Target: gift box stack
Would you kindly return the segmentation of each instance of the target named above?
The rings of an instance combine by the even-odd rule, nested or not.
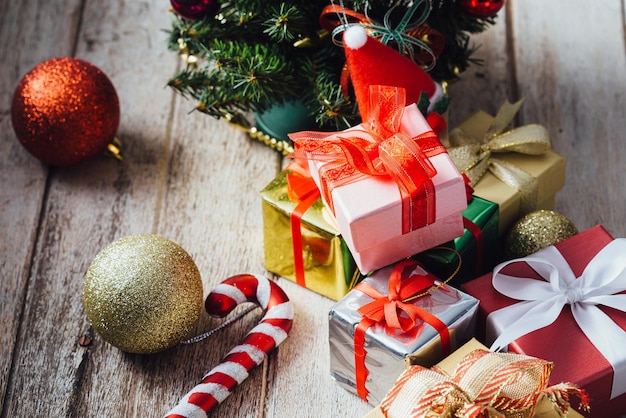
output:
[[[435,274],[445,278],[454,273],[452,284],[456,286],[490,270],[499,260],[505,234],[523,215],[539,209],[553,209],[555,195],[565,182],[565,159],[551,150],[547,130],[540,125],[528,125],[513,129],[508,128],[522,103],[505,103],[495,117],[479,111],[448,133],[439,111],[428,111],[443,103],[441,88],[418,66],[391,48],[372,39],[367,42],[357,48],[345,47],[346,59],[364,123],[341,132],[299,132],[291,134],[295,148],[295,161],[262,191],[265,243],[265,267],[269,271],[292,280],[334,300],[342,298],[359,278],[406,257],[414,256]],[[432,105],[429,110],[422,107],[424,95]],[[379,62],[392,63],[381,68]]]
[[[419,406],[425,415],[448,408],[461,416],[563,416],[578,416],[569,406],[570,400],[585,413],[589,398],[593,417],[612,417],[626,412],[626,361],[624,348],[626,320],[622,265],[615,262],[620,246],[599,226],[548,248],[548,262],[542,252],[511,264],[499,264],[504,236],[526,213],[553,208],[555,194],[564,184],[565,160],[551,150],[546,128],[536,125],[509,127],[522,102],[504,105],[494,117],[479,111],[454,130],[441,130],[441,118],[434,109],[444,101],[440,88],[413,62],[365,34],[359,25],[343,34],[346,59],[363,122],[342,132],[298,132],[291,135],[295,145],[294,161],[262,191],[266,269],[337,301],[329,313],[330,375],[342,386],[375,406],[382,417],[405,416],[391,410],[409,411]],[[408,380],[426,388],[420,396],[405,388]],[[483,386],[462,386],[470,371]],[[462,346],[474,336],[489,346]],[[447,366],[459,364],[456,370],[436,364],[448,357]],[[519,399],[519,383],[524,377],[524,395]],[[511,351],[511,355],[488,356],[496,351]],[[425,392],[430,394],[428,406],[422,402]],[[432,377],[444,369],[447,378]],[[490,370],[480,381],[478,370]],[[484,387],[494,388],[485,396]]]

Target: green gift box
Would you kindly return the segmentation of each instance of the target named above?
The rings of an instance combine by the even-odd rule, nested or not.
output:
[[[418,254],[414,257],[422,262],[427,270],[432,272],[439,277],[444,278],[454,274],[450,283],[454,286],[466,282],[491,270],[497,262],[500,249],[498,233],[499,217],[499,209],[497,204],[475,196],[463,212],[464,223],[465,227],[464,234],[443,245]],[[460,268],[455,275],[456,267]]]
[[[304,286],[309,289],[334,300],[340,300],[355,284],[360,275],[355,263],[331,216],[319,197],[304,213],[300,219],[301,249],[294,251],[294,241],[292,235],[291,216],[299,202],[296,197],[290,196],[287,175],[296,173],[286,168],[261,191],[264,238],[264,259],[265,267],[268,271]],[[302,256],[303,280],[297,280],[294,252]]]

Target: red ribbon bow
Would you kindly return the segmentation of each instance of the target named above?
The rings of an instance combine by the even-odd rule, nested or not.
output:
[[[364,347],[366,331],[374,324],[381,324],[388,334],[398,334],[402,333],[414,339],[419,335],[421,323],[427,323],[436,329],[440,336],[443,357],[451,352],[450,334],[447,325],[431,313],[408,302],[406,300],[428,290],[434,286],[434,282],[437,278],[431,274],[425,275],[414,275],[402,280],[407,271],[412,271],[418,263],[413,260],[405,260],[395,266],[389,278],[388,284],[389,294],[384,295],[368,284],[363,282],[354,287],[375,300],[361,307],[358,311],[363,317],[357,326],[354,336],[355,364],[357,394],[363,399],[367,400],[368,392],[365,385],[369,373],[365,364],[366,351]]]
[[[287,174],[288,197],[297,203],[290,216],[290,223],[291,227],[295,278],[297,283],[302,286],[306,287],[303,253],[303,241],[301,229],[302,218],[304,214],[320,196],[319,190],[311,177],[308,169],[304,163],[300,160],[295,160],[286,168],[294,172],[294,174]]]
[[[334,188],[351,183],[364,176],[390,176],[398,186],[402,202],[402,233],[404,234],[433,223],[436,217],[435,189],[432,180],[437,171],[428,158],[446,152],[436,134],[429,131],[412,138],[400,130],[401,123],[406,101],[405,88],[375,85],[370,87],[371,119],[361,125],[362,129],[353,129],[337,133],[306,131],[288,135],[295,143],[295,157],[329,162],[320,168],[321,193],[333,212],[334,208],[331,196]]]

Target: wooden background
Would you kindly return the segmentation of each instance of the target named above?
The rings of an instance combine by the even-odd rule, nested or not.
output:
[[[166,413],[260,318],[254,313],[209,340],[148,356],[124,354],[95,336],[91,347],[79,346],[78,338],[91,332],[81,300],[83,277],[94,255],[113,240],[132,233],[158,233],[180,244],[193,256],[203,276],[205,293],[230,274],[262,272],[262,225],[259,191],[278,173],[281,161],[273,151],[247,139],[242,133],[199,113],[189,113],[193,106],[163,86],[180,62],[164,45],[171,18],[166,0],[105,1],[101,0],[0,0],[0,408],[2,417],[44,416],[55,417],[157,417]],[[480,108],[493,113],[504,99],[527,98],[518,122],[546,124],[555,150],[568,158],[566,186],[557,195],[557,209],[582,229],[601,223],[616,236],[626,236],[626,193],[624,168],[626,157],[626,81],[624,0],[508,0],[494,28],[474,38],[487,65],[465,73],[462,81],[450,88],[452,125]],[[46,168],[23,149],[16,139],[10,123],[10,99],[20,78],[37,63],[54,56],[75,56],[92,62],[110,77],[120,97],[122,114],[119,136],[124,144],[124,163],[103,157],[71,169]],[[288,340],[216,410],[214,417],[361,417],[370,407],[334,384],[328,373],[327,312],[333,302],[281,279],[279,283],[295,303],[296,322]],[[204,315],[198,327],[198,333],[220,323]]]

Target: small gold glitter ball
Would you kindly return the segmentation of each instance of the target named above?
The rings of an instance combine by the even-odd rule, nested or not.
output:
[[[566,217],[556,212],[549,210],[539,210],[530,213],[519,220],[514,225],[507,235],[505,246],[505,255],[507,259],[525,257],[547,247],[555,244],[577,234],[579,229]]]
[[[203,303],[203,289],[199,270],[191,257],[182,247],[167,239],[156,235],[140,234],[125,237],[113,242],[96,255],[86,274],[83,290],[83,302],[87,316],[94,329],[104,340],[126,352],[147,354],[161,351],[177,344],[188,335],[198,322]]]

